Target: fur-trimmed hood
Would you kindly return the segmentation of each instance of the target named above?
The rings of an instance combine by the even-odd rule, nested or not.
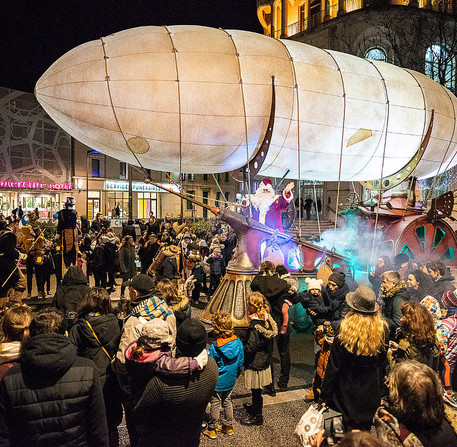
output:
[[[189,300],[187,296],[183,295],[180,297],[180,301],[175,303],[176,304],[169,304],[168,306],[170,310],[174,312],[182,310],[189,304]]]
[[[253,325],[256,330],[264,336],[269,339],[276,337],[278,333],[278,328],[276,323],[273,319],[270,314],[267,313],[266,316],[267,316],[266,321],[255,318],[251,320],[251,325]]]

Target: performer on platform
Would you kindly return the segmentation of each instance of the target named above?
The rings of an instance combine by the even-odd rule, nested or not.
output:
[[[294,183],[290,182],[286,187],[281,195],[277,195],[274,190],[270,179],[264,178],[260,184],[255,194],[251,196],[252,212],[252,218],[272,228],[277,229],[281,232],[283,232],[281,216],[281,211],[286,209],[288,205],[293,199],[292,189],[294,188]]]
[[[76,226],[77,226],[77,213],[74,207],[75,203],[74,198],[68,196],[64,206],[64,208],[58,212],[58,219],[57,234],[62,238],[63,256],[63,260],[67,268],[71,265],[76,265],[76,254],[78,247],[78,238]]]

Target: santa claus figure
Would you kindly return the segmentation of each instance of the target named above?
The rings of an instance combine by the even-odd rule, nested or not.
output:
[[[288,184],[281,195],[277,195],[274,190],[270,179],[265,178],[260,184],[255,194],[251,196],[252,214],[253,219],[257,220],[262,223],[272,228],[277,229],[281,232],[283,232],[281,216],[281,211],[286,209],[293,198],[292,190],[294,186],[293,182]]]

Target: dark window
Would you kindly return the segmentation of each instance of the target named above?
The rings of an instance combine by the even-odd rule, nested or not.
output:
[[[205,181],[205,182],[209,181],[209,177],[208,174],[203,174],[203,181]]]
[[[92,177],[100,177],[101,175],[101,171],[100,160],[95,158],[93,158],[92,161]]]
[[[216,197],[215,206],[218,207],[219,207],[219,202],[221,198],[221,194],[220,192],[216,192]]]
[[[124,162],[120,162],[120,177],[121,179],[125,179],[126,178],[126,174],[127,170],[126,167],[126,163]]]
[[[225,182],[229,182],[229,174],[227,171],[225,174]]]
[[[208,204],[209,191],[203,191],[203,202],[204,204]],[[208,216],[208,210],[205,208],[203,208],[203,218],[207,218]]]
[[[190,201],[186,201],[186,209],[188,210],[192,210],[193,208],[193,203]],[[187,195],[193,198],[195,194],[195,191],[187,191]]]

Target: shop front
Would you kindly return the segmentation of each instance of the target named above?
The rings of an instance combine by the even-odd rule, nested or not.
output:
[[[71,184],[65,183],[30,182],[28,181],[16,181],[12,180],[4,181],[0,180],[0,206],[1,212],[5,215],[10,215],[14,209],[21,205],[24,214],[30,213],[37,207],[42,219],[51,219],[53,214],[61,208],[67,196],[72,196],[72,188]]]

